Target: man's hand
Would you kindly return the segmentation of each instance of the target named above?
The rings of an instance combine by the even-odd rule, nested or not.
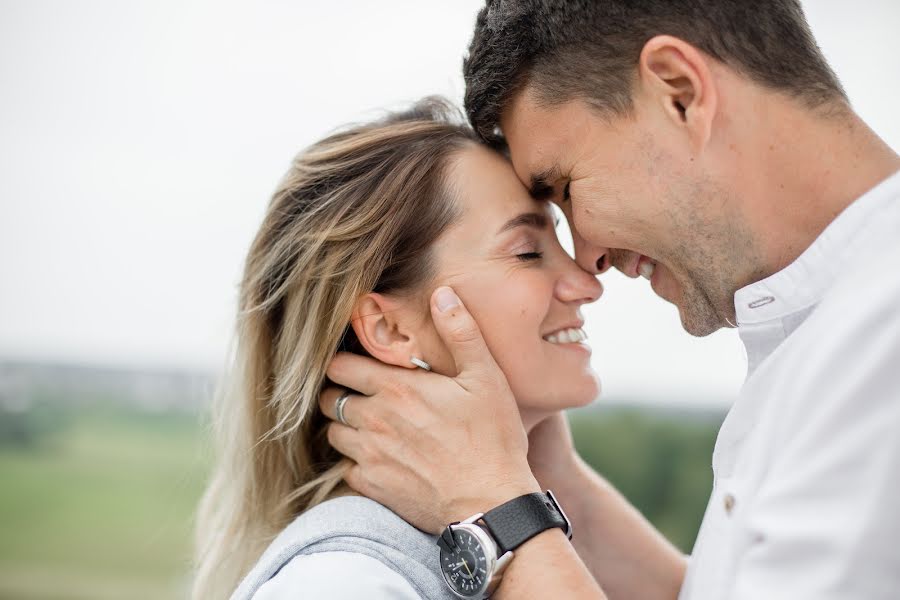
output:
[[[511,390],[485,344],[477,325],[450,287],[436,290],[430,302],[434,325],[455,360],[458,375],[453,378],[418,370],[414,371],[385,365],[372,359],[349,354],[338,354],[328,370],[328,377],[337,384],[365,395],[352,395],[343,408],[349,427],[335,422],[328,427],[328,439],[335,448],[355,462],[344,478],[353,489],[383,504],[424,531],[437,534],[448,524],[491,509],[517,496],[540,490],[527,461],[528,443]],[[320,396],[320,408],[329,418],[336,419],[334,402],[343,390],[329,387]]]

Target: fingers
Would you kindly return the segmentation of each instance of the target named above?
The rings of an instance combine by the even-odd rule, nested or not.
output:
[[[327,431],[327,438],[331,446],[337,450],[346,457],[358,463],[362,456],[363,447],[361,439],[362,434],[351,427],[336,422],[329,425]]]
[[[336,400],[347,391],[345,388],[337,387],[330,387],[323,390],[319,397],[319,405],[320,409],[327,417],[333,421],[338,421],[336,410]],[[362,403],[366,402],[369,398],[358,394],[352,393],[344,402],[342,413],[345,421],[351,428],[358,429],[360,421],[359,418],[354,418],[354,412],[357,416]]]
[[[433,293],[431,305],[433,320],[438,333],[447,346],[453,357],[460,374],[468,372],[483,372],[497,369],[496,364],[485,343],[478,325],[452,289],[448,287],[440,287]]]
[[[338,353],[332,361],[327,370],[327,375],[329,379],[337,384],[358,392],[367,396],[375,395],[382,387],[384,382],[389,381],[398,369],[371,358],[349,353]]]
[[[339,387],[328,387],[321,392],[319,398],[319,405],[320,409],[327,417],[333,421],[337,420],[335,412],[335,404],[337,399],[346,389]],[[346,416],[346,405],[345,407],[345,418]]]

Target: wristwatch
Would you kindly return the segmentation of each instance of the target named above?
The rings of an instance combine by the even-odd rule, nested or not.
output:
[[[450,524],[442,533],[437,543],[440,549],[440,566],[444,580],[457,597],[469,599],[486,599],[493,593],[500,581],[503,572],[513,557],[513,550],[541,532],[556,527],[563,529],[568,538],[572,538],[572,524],[550,490],[545,493],[536,492],[517,497],[485,513],[478,513],[463,521]]]

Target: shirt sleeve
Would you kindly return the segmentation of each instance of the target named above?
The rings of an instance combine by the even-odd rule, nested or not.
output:
[[[744,517],[745,551],[741,553],[730,600],[766,599],[771,600],[844,600],[848,599],[897,600],[900,588],[900,388],[900,276],[889,275],[820,305],[823,314],[814,315],[823,334],[783,384],[784,396],[771,399],[779,403],[784,417],[778,443],[773,448],[776,457]]]
[[[279,571],[277,575],[263,584],[253,597],[254,600],[297,600],[303,598],[327,598],[335,600],[357,600],[361,598],[377,600],[420,600],[420,596],[402,576],[374,558],[354,552],[333,551],[296,556]]]

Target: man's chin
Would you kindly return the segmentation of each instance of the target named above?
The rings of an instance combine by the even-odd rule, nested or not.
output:
[[[693,320],[686,318],[682,315],[681,321],[683,327],[687,333],[695,337],[705,337],[717,331],[723,327],[721,324],[712,325],[707,323],[699,323]]]
[[[727,326],[718,315],[709,307],[703,306],[702,308],[696,303],[689,306],[676,305],[678,309],[681,322],[684,330],[691,335],[695,337],[705,337]]]
[[[687,290],[672,304],[676,305],[683,328],[686,332],[695,337],[705,337],[717,331],[725,326],[722,318],[711,304],[707,300],[706,296],[698,290]]]
[[[701,289],[692,284],[684,285],[673,277],[656,277],[650,282],[654,291],[661,299],[674,305],[678,311],[682,326],[686,332],[695,337],[705,337],[726,326],[726,324]]]

